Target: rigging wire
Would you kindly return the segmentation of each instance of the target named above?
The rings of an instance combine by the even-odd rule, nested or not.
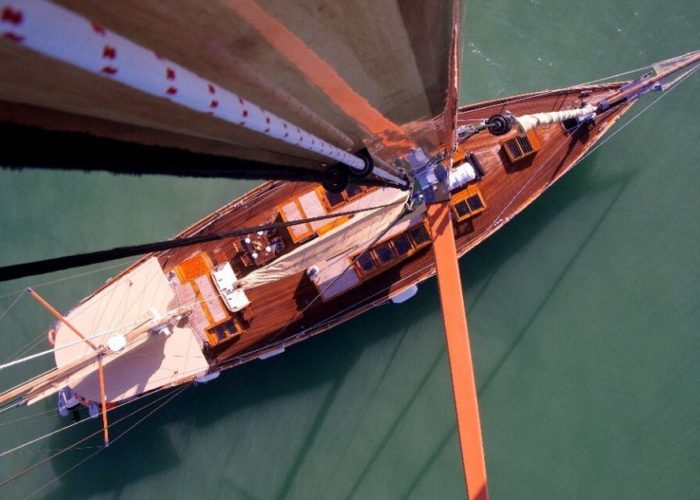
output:
[[[88,418],[61,428],[10,449],[0,453],[0,458],[14,453],[34,443],[61,432],[70,428],[78,424],[92,420],[92,418]],[[121,408],[131,404],[139,400],[156,394],[173,387],[172,385],[164,385],[156,389],[137,395],[110,408],[107,408],[107,412]],[[198,368],[180,373],[182,380],[190,376],[198,374],[202,371]],[[7,407],[0,411],[1,414],[10,409],[13,409],[23,405],[14,404]],[[191,386],[193,382],[185,382],[179,385]],[[164,379],[151,379],[157,382]],[[148,403],[148,406],[152,403]]]
[[[0,427],[15,423],[16,423],[33,419],[40,417],[46,417],[56,412],[56,408],[51,408],[53,409],[45,410],[41,412],[28,415],[11,420],[0,422]]]
[[[0,267],[0,281],[7,281],[33,275],[56,271],[128,257],[159,251],[167,250],[240,236],[256,232],[286,228],[292,226],[345,216],[350,216],[364,212],[395,205],[399,202],[329,214],[309,218],[277,223],[265,224],[259,226],[202,235],[197,235],[138,245],[119,247],[111,249],[23,263]]]
[[[0,453],[0,458],[14,453],[35,443],[83,423],[92,421],[94,417],[89,417],[60,428],[21,444],[13,448]],[[148,397],[170,388],[171,387],[163,387],[153,391],[143,394],[111,408],[107,408],[108,412],[124,407],[146,397]],[[156,402],[161,400],[176,390],[175,388],[173,391],[153,401],[149,402],[144,406],[126,416],[111,422],[115,424],[141,410],[150,406]],[[91,435],[95,435],[102,432],[102,428],[100,430]],[[189,387],[190,383],[184,386]]]
[[[678,87],[683,81],[691,76],[700,69],[700,64],[685,74],[671,87],[656,98],[611,134],[607,136],[583,155],[579,161],[582,161],[607,142],[620,132],[659,101],[665,97]]]
[[[148,413],[125,431],[112,440],[112,443],[122,437],[140,423],[185,390],[190,385],[187,385],[179,389],[176,389],[124,416],[110,423],[108,427],[112,426],[127,419],[166,398],[168,399]],[[0,482],[1,487],[21,477],[51,460],[56,457],[74,448],[78,445],[103,432],[103,429],[98,430],[82,438],[65,448],[28,467],[8,478]],[[72,427],[82,422],[90,421],[89,418],[58,430],[64,430]],[[98,452],[105,448],[103,446]],[[1,457],[8,453],[3,453]]]
[[[43,282],[31,287],[35,290],[78,278],[81,277],[113,269],[119,267],[121,267],[125,264],[121,262],[97,269],[84,272],[53,280]],[[0,300],[26,292],[26,287],[24,287],[0,296]]]
[[[586,82],[572,85],[558,89],[551,89],[534,92],[506,102],[495,103],[488,107],[492,107],[509,105],[525,101],[536,98],[554,91],[568,91],[592,85],[616,78],[643,71],[653,68],[653,65],[647,65],[638,68]],[[462,121],[482,122],[485,120],[481,118],[473,118],[469,119],[462,119]]]
[[[628,120],[625,123],[602,140],[578,159],[575,164],[580,163],[597,149],[607,142],[620,132],[627,126],[648,110],[660,100],[666,96],[687,78],[700,69],[699,65],[685,74],[672,87],[665,91],[659,96]],[[529,185],[536,177],[539,172],[552,161],[554,156],[566,143],[562,143],[550,154],[550,158],[546,161],[532,174],[528,180],[509,201],[496,218],[490,227],[491,229],[503,223],[501,217],[517,198]],[[577,132],[584,123],[582,122],[573,130],[572,135]]]
[[[0,320],[20,301],[23,296],[24,295],[18,295],[15,299],[0,315]]]
[[[185,386],[178,391],[173,391],[172,395],[162,403],[141,418],[124,431],[115,437],[110,442],[112,445],[123,437],[141,423],[182,393],[189,386]],[[26,498],[30,498],[56,481],[60,479],[107,448],[104,446],[99,446],[96,451],[93,452],[66,470],[29,494]]]
[[[2,361],[6,363],[17,356],[21,356],[25,354],[31,350],[44,340],[45,336],[48,332],[42,332],[35,338],[30,340],[20,348]]]

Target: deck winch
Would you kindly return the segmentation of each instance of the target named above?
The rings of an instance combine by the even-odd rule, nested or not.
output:
[[[419,166],[413,168],[414,192],[412,200],[413,204],[424,202],[429,204],[449,199],[450,193],[476,179],[480,176],[476,168],[469,161],[465,161],[449,169],[444,165],[445,156],[440,154],[431,159],[426,161],[424,151],[416,150],[409,155],[409,162]],[[418,162],[423,161],[422,165]]]

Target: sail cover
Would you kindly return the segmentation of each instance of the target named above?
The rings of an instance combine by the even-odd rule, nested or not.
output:
[[[126,0],[119,2],[92,2],[84,0],[60,0],[54,3],[88,20],[95,36],[83,48],[103,59],[106,69],[100,76],[24,48],[24,39],[22,3],[7,3],[14,23],[3,23],[0,45],[0,120],[59,130],[70,130],[132,142],[178,148],[275,164],[321,169],[329,162],[316,154],[218,119],[214,110],[211,114],[196,112],[178,105],[170,96],[177,95],[178,85],[185,85],[174,72],[156,68],[164,83],[163,97],[149,95],[109,78],[130,61],[103,37],[106,29],[230,91],[347,151],[357,151],[366,146],[378,156],[391,162],[418,145],[431,155],[450,133],[454,118],[458,3],[399,0],[353,3],[312,0],[291,3],[285,0],[223,0],[207,2],[188,0]]]

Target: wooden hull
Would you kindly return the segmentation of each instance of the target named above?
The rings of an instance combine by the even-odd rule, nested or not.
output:
[[[325,331],[373,308],[386,303],[396,294],[435,275],[433,255],[428,245],[385,271],[368,279],[358,286],[326,302],[317,300],[318,291],[303,272],[247,291],[251,302],[247,326],[241,334],[204,351],[212,371],[230,368],[270,354]],[[464,222],[456,224],[458,254],[461,256],[493,234],[536,199],[545,190],[571,169],[632,104],[628,104],[613,109],[597,117],[595,126],[568,134],[560,124],[542,127],[536,131],[541,148],[534,156],[515,163],[509,161],[502,143],[516,135],[515,131],[499,138],[484,131],[462,143],[454,154],[454,162],[459,162],[469,152],[476,154],[484,174],[477,184],[487,207],[484,211]],[[313,188],[311,184],[299,183],[266,182],[186,229],[179,236],[225,231],[271,222],[280,204]],[[582,94],[591,95],[608,92],[622,84],[608,85],[543,92],[490,101],[460,108],[457,119],[460,124],[483,119],[507,109],[516,115],[551,110],[567,109],[580,104]],[[197,253],[204,252],[216,262],[227,261],[232,255],[231,241],[218,241],[197,246],[166,251],[156,254],[163,268],[168,270]],[[129,268],[138,266],[143,259]]]

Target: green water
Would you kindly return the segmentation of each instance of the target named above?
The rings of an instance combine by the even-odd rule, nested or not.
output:
[[[699,76],[695,76],[618,134],[508,226],[461,261],[463,288],[468,302],[491,492],[494,498],[700,498],[700,269],[697,256],[700,245],[700,138],[696,115],[700,113]],[[464,498],[464,493],[436,284],[430,280],[413,300],[401,306],[386,306],[288,351],[282,356],[230,371],[215,382],[185,391],[113,445],[37,493],[52,498],[102,497],[107,498]],[[592,80],[700,47],[700,5],[696,0],[581,2],[501,0],[469,3],[466,12],[461,101],[466,102]],[[7,263],[166,237],[248,189],[252,184],[215,181],[115,177],[95,174],[0,171],[0,263]],[[51,319],[26,297],[0,321],[0,358],[10,356],[47,327]],[[52,401],[0,417],[0,451],[67,424],[51,413],[8,425],[7,421],[53,409]],[[0,490],[2,498],[25,497],[96,450],[98,436]],[[0,480],[99,428],[97,420],[0,459]],[[113,274],[114,268],[38,290],[63,310]],[[49,365],[41,363],[2,373],[3,387]],[[65,277],[61,274],[2,285],[0,296],[27,285]],[[116,425],[114,436],[126,430],[138,416]],[[13,297],[0,299],[3,310]]]

